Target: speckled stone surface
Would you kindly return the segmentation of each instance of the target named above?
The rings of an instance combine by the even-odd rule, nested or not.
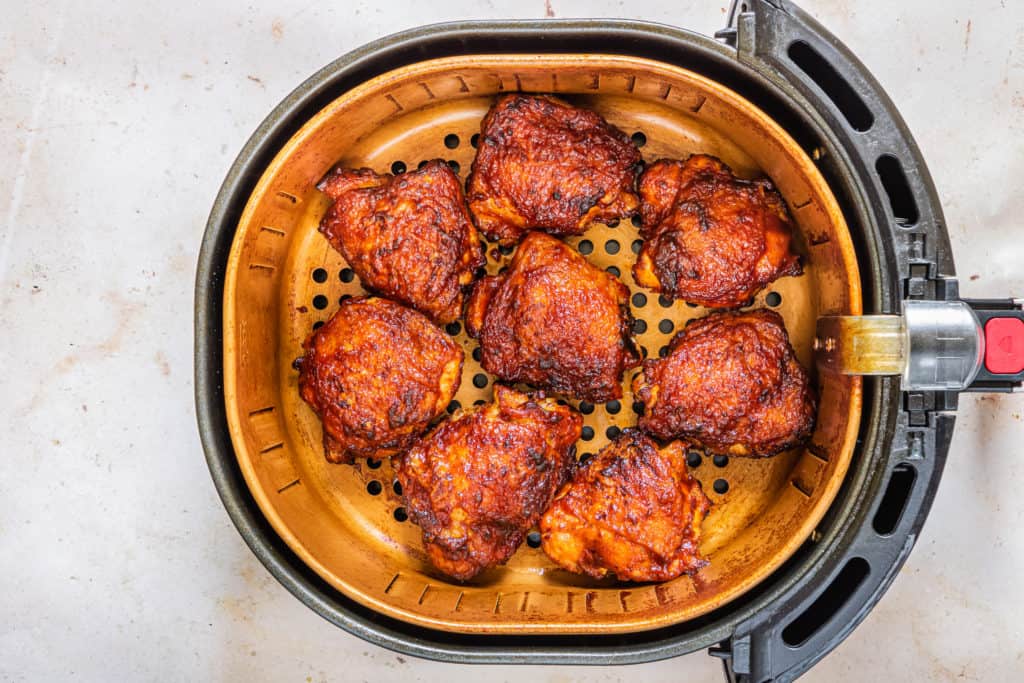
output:
[[[416,660],[369,645],[333,627],[284,591],[253,557],[231,525],[210,482],[197,436],[192,403],[192,278],[206,213],[232,159],[261,118],[301,80],[338,55],[384,34],[421,24],[471,17],[617,16],[653,20],[711,33],[725,22],[722,2],[589,1],[334,3],[157,3],[143,0],[106,4],[60,2],[6,3],[0,37],[0,341],[0,677],[4,680],[464,681],[720,681],[719,663],[702,654],[626,668],[456,666]],[[893,96],[921,146],[942,196],[965,296],[1024,296],[1024,200],[1019,190],[1024,164],[1024,5],[1008,0],[939,3],[926,0],[807,0],[803,5],[855,51]],[[851,637],[806,677],[807,681],[1012,681],[1024,679],[1024,595],[1017,568],[1024,567],[1024,456],[1024,397],[963,397],[950,462],[922,539],[888,595]]]

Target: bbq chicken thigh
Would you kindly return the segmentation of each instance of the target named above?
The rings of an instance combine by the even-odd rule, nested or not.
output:
[[[683,438],[703,446],[712,453],[746,456],[769,456],[801,444],[811,435],[817,403],[807,373],[796,359],[781,317],[773,311],[758,310],[738,313],[717,313],[691,322],[672,339],[665,359],[644,361],[642,371],[633,380],[633,397],[643,403],[644,411],[638,422],[639,427],[659,439]]]
[[[581,467],[541,519],[540,526],[543,551],[558,565],[570,571],[601,578],[609,574],[626,581],[666,581],[697,570],[707,564],[697,549],[701,525],[710,505],[697,480],[691,478],[686,468],[685,445],[677,441],[661,449],[647,436],[636,430],[627,430]]]
[[[622,397],[621,377],[624,370],[636,366],[639,360],[630,335],[631,321],[628,304],[629,291],[619,280],[593,265],[561,241],[541,233],[531,232],[518,248],[506,273],[483,278],[475,287],[468,303],[466,317],[467,333],[480,340],[482,367],[510,383],[521,382],[592,402],[604,402]]]
[[[431,161],[421,169],[400,175],[379,175],[368,169],[334,171],[321,183],[322,190],[334,201],[321,222],[320,229],[332,246],[343,255],[366,289],[416,308],[437,322],[448,323],[460,317],[463,300],[463,287],[472,282],[475,270],[485,263],[479,237],[467,211],[459,178],[443,161]]]
[[[464,356],[463,349],[422,314],[386,299],[361,297],[346,300],[330,320],[308,338],[304,345],[306,355],[298,361],[300,395],[320,417],[323,423],[323,442],[327,460],[334,463],[351,462],[354,457],[389,457],[412,445],[434,419],[444,411],[459,387]]]
[[[713,308],[732,308],[741,306],[766,285],[782,276],[802,274],[799,258],[790,250],[792,227],[783,199],[767,179],[748,181],[737,178],[723,162],[711,156],[695,155],[685,161],[661,160],[649,166],[640,178],[641,209],[643,245],[633,269],[634,278],[639,285],[678,299]]]
[[[497,384],[493,402],[453,417],[396,460],[396,473],[411,520],[421,527],[428,558],[440,571],[459,580],[468,580],[486,569],[506,562],[550,503],[557,489],[569,478],[574,462],[574,443],[580,437],[582,420],[572,409],[542,395],[531,396]]]
[[[553,97],[510,94],[499,99],[483,120],[477,154],[472,166],[467,192],[469,205],[480,231],[504,245],[515,244],[529,229],[536,228],[558,235],[581,235],[593,221],[604,221],[632,215],[639,204],[634,185],[641,156],[626,134],[612,126],[596,113],[575,107]]]

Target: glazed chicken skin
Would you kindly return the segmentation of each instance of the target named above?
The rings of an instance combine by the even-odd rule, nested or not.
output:
[[[697,549],[701,525],[710,505],[697,480],[691,478],[686,467],[685,444],[677,441],[661,448],[645,434],[633,429],[626,431],[578,469],[572,480],[559,494],[540,522],[542,548],[551,560],[567,570],[597,578],[612,574],[620,580],[643,582],[668,580],[696,571],[707,564]]]
[[[396,176],[378,174],[369,169],[336,169],[323,182],[320,187],[334,202],[323,217],[319,228],[333,247],[343,255],[366,289],[416,308],[437,322],[448,323],[460,317],[463,300],[463,287],[472,283],[475,271],[485,263],[479,236],[466,209],[460,180],[443,161],[431,161],[418,170]]]
[[[542,233],[531,232],[518,248],[506,273],[483,278],[475,287],[467,305],[466,328],[471,336],[480,340],[482,365],[484,369],[511,383],[521,382],[591,402],[602,402],[622,397],[621,377],[624,370],[636,366],[639,360],[630,335],[632,323],[628,305],[629,291],[619,280],[593,265],[563,242]]]
[[[396,473],[411,520],[421,527],[428,558],[441,572],[464,582],[486,569],[506,562],[550,503],[559,487],[570,477],[574,462],[574,443],[580,437],[582,420],[578,413],[542,395],[531,396],[497,384],[494,389],[494,402],[454,416],[396,460]]]
[[[337,312],[304,342],[305,354],[298,362],[300,395],[323,421],[323,442],[327,460],[334,463],[352,462],[355,457],[387,458],[412,445],[436,417],[442,414],[459,387],[464,356],[462,348],[422,314],[387,299],[359,297],[344,301]]]
[[[650,165],[640,177],[640,188],[643,245],[633,268],[634,278],[639,285],[678,299],[712,308],[735,308],[743,305],[765,286],[781,276],[802,274],[799,258],[790,249],[792,226],[783,199],[767,179],[749,181],[737,178],[723,162],[712,156],[694,155],[685,161],[661,160]]]
[[[633,186],[642,156],[626,134],[612,126],[596,113],[572,106],[554,97],[511,94],[500,98],[483,119],[478,147],[467,188],[469,206],[480,231],[504,245],[516,244],[529,229],[536,228],[557,235],[580,235],[594,221],[605,221],[634,215],[639,202]]]
[[[634,398],[644,404],[644,411],[638,426],[659,439],[683,438],[703,446],[712,453],[742,456],[770,456],[801,444],[812,432],[816,408],[816,399],[805,370],[796,359],[781,317],[773,311],[757,310],[737,313],[717,313],[692,321],[672,339],[665,359],[643,361],[643,371],[633,379]]]

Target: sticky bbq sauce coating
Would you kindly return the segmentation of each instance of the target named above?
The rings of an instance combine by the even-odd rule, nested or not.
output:
[[[444,411],[459,387],[464,356],[462,348],[421,313],[386,299],[359,297],[344,301],[337,312],[304,342],[305,355],[299,362],[299,394],[322,419],[325,456],[331,463],[351,462],[354,457],[387,458],[412,445],[434,419]]]
[[[472,282],[475,270],[485,264],[480,239],[467,211],[459,178],[443,161],[435,160],[414,171],[398,175],[379,175],[369,169],[337,169],[322,182],[322,190],[334,200],[321,222],[320,229],[333,247],[343,255],[366,289],[416,308],[438,323],[450,323],[460,316],[464,297],[463,288]]]
[[[497,384],[493,402],[456,415],[395,460],[396,472],[411,520],[421,527],[428,558],[440,571],[459,580],[468,580],[486,569],[506,562],[550,503],[557,489],[569,478],[574,464],[575,444],[581,433],[582,419],[574,410],[542,395],[531,396]]]
[[[593,265],[561,241],[542,233],[531,232],[521,244],[505,274],[486,277],[477,283],[468,303],[466,317],[467,333],[480,340],[482,367],[510,383],[524,383],[584,400],[599,402],[622,398],[621,376],[624,371],[640,363],[631,336],[632,322],[628,304],[629,290],[616,278]]]
[[[542,549],[558,565],[570,571],[601,579],[610,573],[620,580],[637,581],[666,581],[696,571],[707,564],[698,549],[701,524],[711,504],[698,483],[686,470],[686,445],[678,441],[661,448],[647,435],[632,429],[626,431],[578,469],[571,482],[562,489],[540,521]]]
[[[634,187],[641,156],[626,134],[609,124],[595,112],[579,108],[551,96],[512,94],[500,97],[483,120],[477,154],[472,166],[467,192],[470,209],[480,230],[503,245],[515,244],[529,229],[540,229],[556,235],[580,235],[594,221],[606,221],[633,215],[639,203]]]
[[[717,313],[692,321],[672,339],[665,359],[643,361],[643,371],[633,379],[634,398],[644,404],[644,412],[638,422],[639,427],[659,439],[683,438],[705,447],[709,452],[742,456],[769,456],[799,445],[809,437],[814,426],[816,398],[807,372],[796,359],[781,317],[775,311],[763,310],[734,313]]]
[[[712,156],[694,155],[685,161],[661,160],[649,165],[640,178],[641,209],[643,245],[633,268],[634,278],[639,285],[675,298],[713,308],[732,308],[742,306],[761,289],[781,276],[802,274],[799,257],[791,251],[792,225],[783,199],[767,179],[749,181],[737,178],[725,164]]]

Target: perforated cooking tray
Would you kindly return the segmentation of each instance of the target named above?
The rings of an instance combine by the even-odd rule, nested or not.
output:
[[[371,640],[418,655],[473,661],[639,661],[676,654],[718,642],[732,669],[763,675],[803,669],[835,644],[872,605],[909,549],[938,480],[952,419],[940,410],[955,407],[955,392],[910,391],[903,410],[896,380],[856,377],[848,352],[858,317],[862,310],[897,313],[903,286],[930,298],[955,298],[955,282],[933,190],[894,111],[856,62],[791,7],[756,1],[733,11],[732,48],[665,27],[622,22],[448,25],[397,36],[351,54],[311,78],[269,117],[235,163],[211,216],[197,279],[197,399],[201,430],[215,482],[242,535],[280,580],[319,613]],[[315,229],[328,203],[314,186],[334,164],[397,172],[438,156],[463,173],[469,168],[480,119],[498,93],[510,91],[550,92],[597,111],[634,137],[646,160],[703,152],[717,155],[745,177],[765,173],[775,181],[794,218],[806,275],[779,280],[753,303],[780,311],[802,363],[813,367],[817,325],[853,321],[833,337],[818,336],[820,412],[809,447],[764,461],[691,456],[691,466],[714,503],[701,548],[712,562],[698,574],[655,586],[596,582],[558,570],[529,543],[510,562],[465,585],[451,582],[430,567],[394,493],[390,465],[372,460],[357,467],[330,465],[322,457],[319,421],[299,399],[292,362],[309,332],[335,310],[341,298],[361,292],[358,280]],[[568,240],[595,264],[618,273],[632,290],[639,344],[653,356],[698,308],[668,303],[634,285],[630,273],[638,231],[626,220]],[[596,452],[616,430],[635,422],[626,376],[623,401],[583,408],[592,437],[578,444],[579,453]],[[454,323],[449,330],[467,350],[466,370],[456,401],[465,406],[489,398],[493,382],[474,359],[475,344]],[[856,163],[873,131],[895,163],[895,172]],[[826,65],[841,84],[840,71],[860,79],[856,103],[832,80],[815,78]],[[780,70],[782,47],[799,44],[818,58]],[[510,255],[491,246],[487,269],[495,272]],[[916,214],[910,226],[902,214],[910,205]]]

